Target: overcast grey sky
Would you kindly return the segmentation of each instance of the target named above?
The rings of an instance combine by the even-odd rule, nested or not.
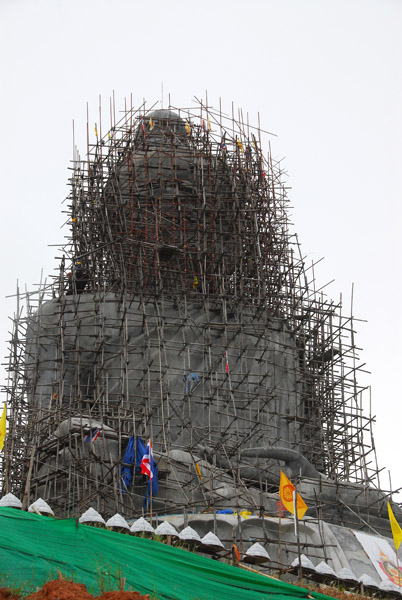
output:
[[[207,89],[209,104],[230,110],[232,100],[256,124],[259,111],[262,127],[278,135],[270,139],[274,157],[283,158],[292,208],[292,219],[308,261],[325,258],[316,269],[318,287],[335,278],[327,292],[337,300],[340,292],[349,307],[351,286],[354,281],[354,315],[369,322],[357,324],[357,344],[363,348],[360,357],[372,374],[361,381],[372,385],[373,411],[377,416],[375,436],[380,466],[385,467],[383,485],[389,484],[387,468],[391,470],[393,488],[402,486],[402,471],[399,454],[402,408],[399,376],[402,369],[401,263],[402,123],[402,0],[198,0],[146,0],[0,0],[1,39],[0,154],[2,226],[1,244],[3,272],[0,290],[0,355],[5,356],[15,301],[3,299],[15,291],[16,280],[31,289],[39,282],[41,270],[48,276],[57,266],[57,246],[68,232],[59,229],[65,220],[62,203],[67,194],[68,165],[72,157],[72,122],[74,118],[77,144],[84,155],[86,144],[86,101],[90,109],[91,132],[97,117],[99,94],[106,108],[113,89],[120,109],[132,92],[134,103],[160,101],[162,82],[166,106],[169,92],[174,106],[191,106],[193,97],[204,97]]]

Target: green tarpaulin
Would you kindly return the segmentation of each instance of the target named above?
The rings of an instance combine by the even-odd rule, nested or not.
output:
[[[50,579],[56,578],[58,571],[77,582],[86,584],[88,590],[94,595],[111,588],[118,589],[120,577],[126,578],[126,588],[149,594],[154,598],[185,600],[260,600],[270,598],[284,600],[307,598],[308,590],[259,575],[177,548],[155,541],[136,537],[79,524],[74,519],[58,520],[8,508],[0,508],[0,565],[1,585],[22,586],[25,591],[32,591]]]

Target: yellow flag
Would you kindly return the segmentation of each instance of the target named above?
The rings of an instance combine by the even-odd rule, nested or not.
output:
[[[97,125],[95,124],[94,130],[95,132],[96,137],[98,137]]]
[[[392,510],[389,502],[387,502],[388,508],[388,513],[392,532],[395,546],[396,550],[398,550],[402,540],[402,530],[395,517]]]
[[[246,519],[248,519],[253,514],[252,511],[243,510],[238,513]],[[233,514],[237,514],[236,512]]]
[[[280,481],[280,485],[279,494],[283,504],[288,511],[294,514],[294,508],[293,493],[295,490],[294,486],[281,470]],[[299,519],[302,519],[304,515],[308,508],[301,496],[297,492],[297,500],[296,504],[297,510],[297,515]]]
[[[186,121],[185,128],[187,132],[187,133],[189,136],[191,132],[191,128],[189,123],[187,119]]]
[[[240,150],[243,155],[243,146],[241,141],[239,140],[237,140],[237,144],[240,149]]]
[[[149,122],[149,126],[151,131],[152,131],[154,127],[154,123],[152,117],[150,117]]]
[[[0,420],[0,450],[4,449],[3,448],[6,435],[6,404],[4,404],[3,412],[1,417]]]

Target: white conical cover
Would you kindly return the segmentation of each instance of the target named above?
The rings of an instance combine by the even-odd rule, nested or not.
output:
[[[368,575],[367,574],[363,574],[359,577],[358,581],[363,584],[363,586],[377,587],[378,589],[378,584]]]
[[[301,554],[301,564],[302,568],[306,568],[308,569],[315,570],[315,567],[308,557],[303,554]],[[298,556],[291,564],[292,567],[296,567],[299,565],[299,561]]]
[[[94,508],[91,507],[81,515],[79,519],[79,523],[94,522],[98,522],[104,524],[105,524],[105,522],[103,518]]]
[[[154,533],[154,528],[150,525],[151,524],[147,521],[142,517],[141,517],[135,521],[132,525],[130,529],[130,532],[134,533],[138,533],[145,532]]]
[[[39,498],[33,503],[28,507],[28,511],[33,513],[37,512],[43,514],[50,514],[54,516],[54,512],[53,511],[47,503],[41,498]]]
[[[381,581],[378,587],[379,587],[379,589],[383,591],[400,592],[401,587],[400,589],[397,585],[390,581]]]
[[[177,531],[168,521],[165,521],[159,525],[155,530],[155,534],[158,535],[165,535],[170,536],[172,535],[178,537],[179,535]]]
[[[330,565],[329,566],[326,562],[322,561],[317,565],[315,569],[318,574],[327,575],[336,577],[336,573],[335,572]]]
[[[199,535],[194,529],[189,526],[188,526],[182,530],[179,534],[179,538],[184,541],[201,541],[201,539]]]
[[[5,507],[22,508],[22,504],[20,500],[13,494],[12,493],[8,493],[0,499],[0,507]]]
[[[357,579],[353,572],[349,569],[347,568],[342,568],[337,574],[338,579],[349,580],[357,581]]]
[[[120,514],[117,513],[107,521],[106,524],[107,527],[115,527],[129,529],[129,526],[127,522]]]
[[[268,553],[262,545],[258,543],[254,543],[246,552],[246,556],[257,557],[265,558],[270,561],[270,557]]]
[[[209,532],[201,539],[201,543],[208,546],[214,546],[222,548],[224,548],[224,547],[222,543],[216,535],[211,532]]]

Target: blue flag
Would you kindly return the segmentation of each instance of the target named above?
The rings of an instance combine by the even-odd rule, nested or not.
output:
[[[121,469],[121,477],[123,484],[123,493],[125,493],[129,487],[132,479],[133,467],[135,467],[137,473],[140,473],[140,468],[142,459],[145,452],[145,444],[142,438],[131,436],[128,443],[123,459]]]
[[[144,441],[138,437],[131,436],[128,443],[123,459],[121,468],[122,490],[122,494],[126,493],[131,483],[134,467],[135,469],[135,473],[140,474],[141,472],[141,464],[146,454],[147,448]],[[148,486],[146,495],[144,499],[144,506],[145,506],[150,495],[152,481],[152,496],[156,495],[159,489],[158,480],[158,466],[153,460],[153,455],[152,457],[152,467],[153,477],[148,479]]]

